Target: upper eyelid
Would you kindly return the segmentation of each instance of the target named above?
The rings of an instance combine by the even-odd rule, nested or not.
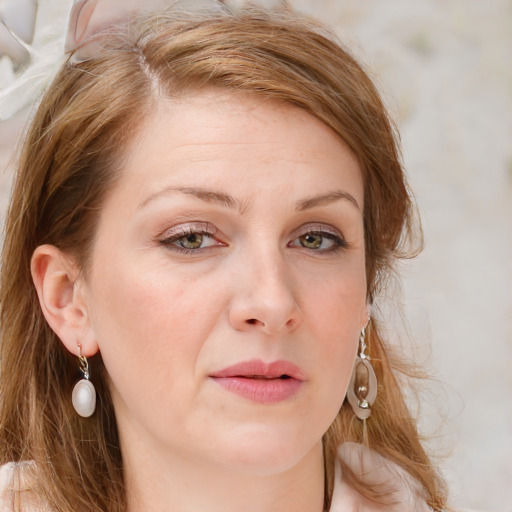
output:
[[[164,239],[168,239],[174,236],[178,237],[194,233],[202,233],[213,237],[219,230],[213,225],[207,222],[202,222],[198,221],[197,223],[191,222],[192,223],[183,224],[166,229],[158,238]]]
[[[293,236],[300,236],[305,233],[315,232],[322,233],[326,233],[344,238],[342,231],[338,229],[331,225],[322,223],[310,223],[302,225],[293,232]]]

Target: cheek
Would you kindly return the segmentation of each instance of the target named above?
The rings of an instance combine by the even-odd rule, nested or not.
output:
[[[98,269],[110,269],[94,275],[91,286],[90,312],[95,333],[113,388],[123,395],[124,401],[139,400],[146,401],[145,408],[158,401],[160,408],[168,397],[181,393],[185,375],[193,370],[212,323],[217,316],[213,309],[217,304],[209,299],[213,291],[204,280],[200,283],[193,275],[183,279],[181,273],[170,272],[168,268],[148,261],[148,265],[140,265],[145,259],[139,259],[137,264],[118,258],[115,267],[103,265],[98,257]]]
[[[360,264],[351,266],[333,273],[326,280],[313,286],[306,284],[301,295],[308,298],[303,308],[308,310],[309,321],[315,326],[319,336],[323,338],[332,340],[332,348],[336,347],[340,348],[344,345],[343,340],[352,339],[358,335],[366,320],[367,305],[366,296],[366,283],[364,266]]]
[[[316,293],[310,295],[308,306],[308,318],[309,328],[313,338],[316,342],[309,347],[316,359],[315,364],[323,380],[324,395],[341,406],[352,371],[354,360],[356,355],[361,328],[364,324],[367,310],[366,299],[366,283],[363,265],[353,266],[345,274],[341,272],[318,288]]]

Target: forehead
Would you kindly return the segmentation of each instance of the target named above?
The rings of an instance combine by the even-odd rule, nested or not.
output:
[[[211,89],[182,98],[160,100],[155,109],[140,126],[138,132],[127,148],[122,171],[124,181],[138,182],[137,192],[148,194],[162,186],[163,182],[184,186],[208,183],[212,186],[234,188],[241,182],[247,182],[261,190],[273,188],[286,179],[290,190],[301,183],[303,188],[316,187],[322,182],[340,181],[339,185],[349,186],[362,206],[363,192],[362,174],[357,159],[335,132],[311,114],[287,103],[250,94]]]
[[[197,144],[231,142],[241,144],[283,142],[293,143],[292,136],[304,131],[306,124],[313,130],[320,129],[324,132],[322,136],[311,140],[311,150],[316,142],[332,140],[344,144],[339,136],[318,119],[304,110],[284,101],[235,90],[212,87],[181,97],[169,99],[163,98],[158,101],[153,111],[142,124],[139,134],[141,138],[148,136],[153,139],[155,130],[160,132],[162,128],[175,136],[171,142],[174,146],[190,144],[192,138],[196,140]],[[274,134],[268,131],[274,128],[281,129],[286,125],[288,129],[278,140]],[[249,129],[267,127],[267,130]],[[284,137],[288,132],[291,137]]]

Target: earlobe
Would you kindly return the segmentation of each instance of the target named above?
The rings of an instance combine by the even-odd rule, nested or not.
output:
[[[31,265],[32,278],[38,295],[40,305],[47,322],[69,351],[74,354],[78,354],[78,342],[82,345],[83,355],[90,356],[97,352],[98,348],[96,342],[90,334],[91,327],[86,305],[79,288],[79,274],[78,269],[74,261],[56,247],[51,245],[43,245],[36,248],[32,256]]]

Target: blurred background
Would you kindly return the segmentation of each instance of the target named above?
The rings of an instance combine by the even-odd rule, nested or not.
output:
[[[291,5],[328,23],[351,51],[364,63],[379,87],[401,133],[405,164],[423,221],[426,248],[418,258],[402,265],[402,295],[395,298],[408,320],[407,337],[412,338],[416,353],[434,377],[424,406],[419,412],[425,433],[430,436],[433,451],[446,459],[439,460],[450,484],[453,505],[488,512],[512,512],[512,8],[512,0],[289,0]],[[71,3],[66,0],[39,0],[32,48],[51,61],[50,48],[64,33]],[[4,216],[8,201],[15,151],[30,108],[0,122],[0,221]],[[7,89],[15,79],[10,58],[5,55],[0,58],[0,89]],[[390,331],[395,327],[396,319],[389,317]],[[18,0],[20,6],[25,2],[29,10],[31,0]]]

